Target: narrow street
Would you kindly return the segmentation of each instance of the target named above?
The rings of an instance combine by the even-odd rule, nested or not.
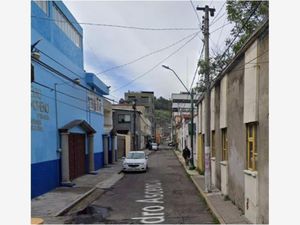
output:
[[[126,173],[123,179],[118,182],[102,196],[91,204],[83,213],[73,218],[72,223],[116,223],[114,224],[125,223],[129,224],[136,223],[143,223],[188,224],[192,223],[196,224],[206,224],[215,222],[207,206],[179,162],[173,151],[167,147],[162,147],[158,152],[152,152],[149,156],[149,170],[145,173]]]

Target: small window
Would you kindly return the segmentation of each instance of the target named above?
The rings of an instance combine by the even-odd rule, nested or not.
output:
[[[123,114],[119,114],[121,115],[118,115],[118,122],[121,123],[130,123],[131,121],[130,115]]]
[[[48,14],[48,1],[38,1],[34,0],[34,1],[42,10],[47,16]]]
[[[227,128],[223,128],[225,129],[222,129],[222,161],[227,161],[228,159],[228,143],[227,132]]]
[[[212,131],[212,138],[211,153],[211,157],[215,157],[215,131]]]
[[[246,125],[247,127],[247,168],[250,170],[256,170],[257,159],[256,142],[256,124],[254,123],[250,123]]]

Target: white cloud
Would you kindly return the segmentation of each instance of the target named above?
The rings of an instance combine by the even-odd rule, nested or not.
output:
[[[131,1],[99,1],[95,2],[83,1],[67,1],[65,3],[76,19],[80,22],[84,22],[101,23],[141,27],[154,27],[158,28],[169,27],[198,27],[198,21],[189,1],[170,1],[166,2],[154,1],[143,2]],[[84,32],[85,67],[95,73],[102,71],[111,66],[126,63],[151,52],[169,45],[196,31],[145,31],[107,27],[82,25]],[[112,94],[119,98],[124,96],[124,92],[128,90],[142,91],[143,90],[154,91],[157,97],[162,96],[169,98],[172,92],[184,91],[184,89],[172,72],[164,69],[160,65],[156,69],[130,85]],[[179,48],[184,42],[179,44],[163,52],[153,55],[142,60],[117,70],[111,71],[101,75],[101,79],[109,85],[112,85],[111,90],[115,90],[125,84],[129,81],[151,69],[153,66]],[[174,69],[181,78],[184,83],[190,87],[199,54],[203,44],[199,38],[195,38],[181,50],[163,63]],[[227,27],[225,27],[218,43],[221,30],[214,33],[211,37],[214,43],[220,45],[229,33]],[[223,25],[225,16],[212,26],[211,31]],[[213,2],[211,6],[215,6],[216,10],[216,15],[224,2]],[[194,2],[195,6],[204,6],[212,1],[207,2]],[[97,59],[95,60],[87,56],[88,52],[95,54]],[[202,18],[203,12],[198,11],[199,18]]]

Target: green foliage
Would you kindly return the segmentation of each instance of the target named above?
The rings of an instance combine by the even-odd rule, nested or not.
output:
[[[228,21],[234,23],[234,26],[231,31],[231,37],[228,42],[232,40],[236,35],[239,35],[239,40],[234,44],[233,44],[231,49],[235,54],[250,36],[261,23],[264,20],[269,16],[269,1],[227,1],[226,6],[227,11]],[[254,10],[258,6],[255,12],[250,18],[246,24],[246,22],[249,17]]]
[[[239,51],[246,41],[261,24],[264,20],[268,18],[269,14],[269,1],[227,1],[226,3],[227,17],[228,21],[234,24],[234,26],[231,31],[230,37],[225,40],[226,49],[232,41],[234,41],[229,50],[224,53],[217,53],[214,58],[210,59],[210,79],[213,80],[228,64],[235,54]],[[207,67],[201,62],[198,64],[204,68],[199,72],[203,74],[203,73]],[[246,22],[249,17],[254,11],[254,14],[250,18],[246,24]],[[237,36],[237,39],[234,38]]]
[[[172,104],[171,100],[168,100],[162,97],[159,97],[158,100],[155,96],[154,101],[154,103],[155,109],[160,110],[171,110]]]

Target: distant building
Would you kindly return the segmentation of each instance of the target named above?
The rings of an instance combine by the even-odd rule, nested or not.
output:
[[[86,73],[83,66],[83,30],[71,13],[61,1],[31,1],[31,54],[32,79],[31,88],[31,197],[33,198],[49,191],[61,185],[72,185],[74,179],[84,174],[93,172],[103,167],[104,163],[103,143],[104,125],[103,95],[107,95],[109,91],[106,85],[92,73]]]
[[[155,133],[155,128],[154,123],[155,125],[155,121],[154,108],[155,110],[154,103],[154,92],[148,91],[135,92],[127,91],[129,92],[125,93],[125,101],[128,102],[132,102],[135,98],[136,100],[136,104],[141,106],[145,106],[145,117],[147,117],[150,121],[152,126],[151,129],[152,135],[156,134]]]
[[[151,136],[151,124],[149,120],[144,116],[143,112],[145,111],[144,106],[137,106],[136,112],[132,107],[132,105],[128,104],[114,104],[113,107],[113,123],[114,131],[119,134],[131,135],[132,140],[131,141],[131,149],[134,150],[134,140],[138,149],[144,149],[147,143]],[[135,114],[135,137],[134,134],[134,112]]]
[[[191,129],[187,127],[191,127],[190,123],[191,113],[191,96],[186,92],[182,92],[178,93],[172,93],[171,97],[172,105],[172,118],[171,127],[172,131],[171,138],[173,142],[177,143],[178,150],[182,150],[185,146],[186,144],[191,150],[190,134],[188,130]],[[196,100],[194,102],[194,117],[197,113],[196,102]],[[197,99],[201,95],[197,94],[194,97],[194,99]],[[195,145],[195,137],[194,139],[194,147]],[[194,119],[194,124],[195,124],[195,120]],[[195,150],[194,153],[195,155]],[[194,126],[195,129],[195,125]]]

